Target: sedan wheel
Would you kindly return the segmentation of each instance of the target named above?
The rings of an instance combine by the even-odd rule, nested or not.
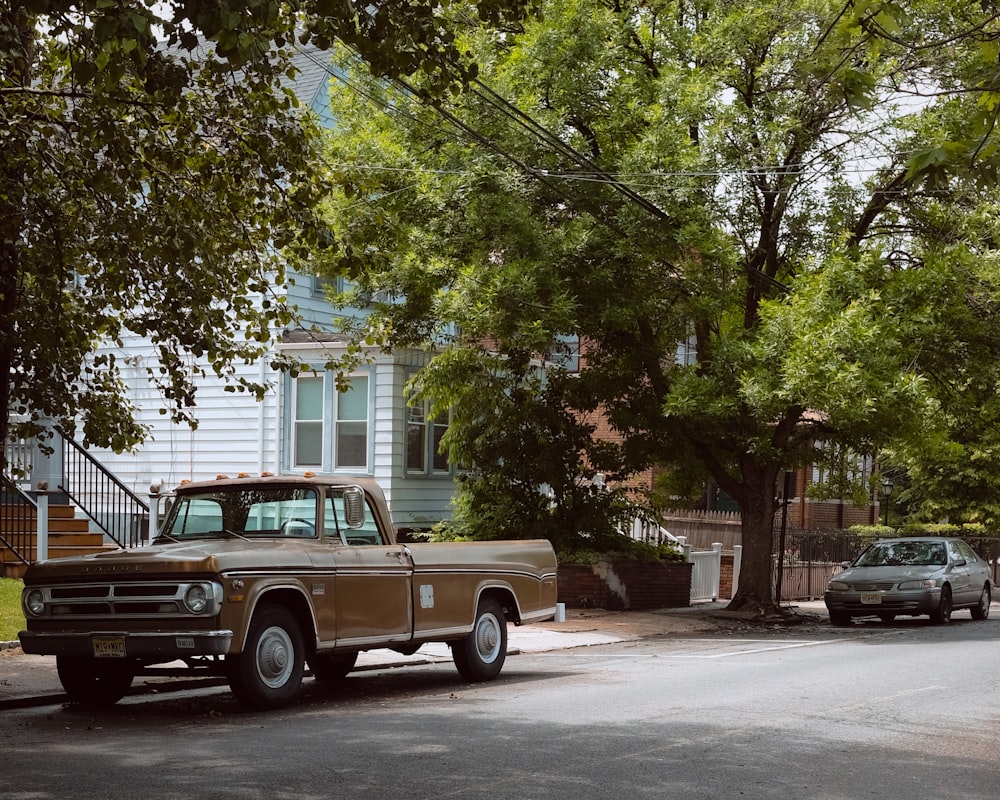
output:
[[[931,614],[931,619],[934,624],[941,625],[946,624],[950,622],[952,610],[952,599],[950,587],[944,586],[942,589],[938,608]]]
[[[971,608],[971,614],[973,619],[980,620],[984,620],[988,618],[990,609],[991,599],[991,592],[989,584],[985,584],[980,599],[977,605]]]

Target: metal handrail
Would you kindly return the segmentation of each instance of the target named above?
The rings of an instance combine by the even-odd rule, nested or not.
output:
[[[37,508],[32,498],[26,494],[6,475],[0,474],[0,541],[15,557],[26,565],[32,560],[35,543],[34,533],[37,520]]]
[[[114,542],[122,548],[137,547],[145,542],[149,520],[149,506],[101,464],[81,445],[59,430],[64,444],[62,474],[60,489]]]

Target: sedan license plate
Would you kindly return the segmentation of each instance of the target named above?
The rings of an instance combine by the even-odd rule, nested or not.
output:
[[[93,653],[95,658],[124,658],[126,655],[125,640],[124,636],[108,636],[106,637],[94,637],[92,640]]]
[[[868,605],[876,605],[882,603],[882,594],[878,592],[861,593],[861,603]]]

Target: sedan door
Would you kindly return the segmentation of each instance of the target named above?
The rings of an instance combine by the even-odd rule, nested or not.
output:
[[[948,574],[948,579],[951,583],[953,595],[953,603],[957,605],[974,603],[979,597],[982,586],[978,581],[977,558],[971,551],[965,553],[957,540],[948,542],[949,556],[952,567]]]

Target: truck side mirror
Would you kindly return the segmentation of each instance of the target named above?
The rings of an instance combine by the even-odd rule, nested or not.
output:
[[[343,503],[345,522],[349,528],[355,529],[363,527],[366,517],[365,491],[359,486],[350,486],[343,489]]]

